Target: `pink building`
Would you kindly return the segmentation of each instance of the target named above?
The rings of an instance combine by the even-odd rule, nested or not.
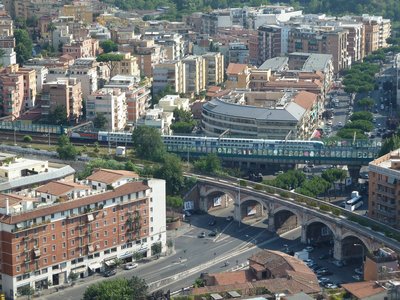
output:
[[[70,44],[63,45],[63,55],[67,54],[71,56],[75,59],[88,57],[92,57],[96,56],[99,52],[99,44],[98,40],[92,39],[82,39],[84,40],[75,41]]]

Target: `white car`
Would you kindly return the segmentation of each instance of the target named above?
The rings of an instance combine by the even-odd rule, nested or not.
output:
[[[351,277],[357,281],[361,281],[362,279],[360,275],[355,275]]]
[[[304,248],[304,251],[311,252],[315,249],[311,246],[306,246],[308,247]]]
[[[130,270],[138,267],[138,264],[136,263],[128,263],[126,264],[122,267],[126,270]]]

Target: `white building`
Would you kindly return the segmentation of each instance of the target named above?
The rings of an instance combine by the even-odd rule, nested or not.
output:
[[[107,120],[106,129],[108,131],[120,131],[124,129],[127,124],[127,112],[126,97],[125,92],[123,92],[119,89],[113,89],[103,88],[88,96],[87,101],[87,120],[93,120],[97,114],[103,114]]]
[[[69,69],[69,73],[70,77],[77,78],[78,82],[81,82],[82,90],[82,96],[84,100],[92,93],[98,90],[97,66],[96,58],[80,58],[75,60],[73,64]]]
[[[139,118],[137,122],[137,126],[147,126],[151,127],[156,128],[162,133],[160,134],[170,134],[170,127],[172,123],[173,117],[173,113],[169,112],[165,112],[160,108],[155,108],[146,111],[143,117]]]
[[[35,70],[36,78],[36,90],[38,94],[41,93],[43,84],[47,81],[47,75],[49,71],[47,67],[39,65],[24,65],[24,68],[27,68]]]
[[[161,109],[165,112],[172,112],[176,109],[181,109],[187,111],[191,110],[190,109],[190,103],[188,98],[182,98],[181,99],[179,95],[167,95],[165,96],[159,100],[158,107],[163,108]]]

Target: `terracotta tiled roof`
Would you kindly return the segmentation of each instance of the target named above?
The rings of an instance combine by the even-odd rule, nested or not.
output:
[[[228,272],[211,274],[208,276],[213,277],[214,277],[215,283],[215,285],[223,285],[236,284],[240,284],[252,281],[252,280],[256,278],[254,276],[250,270],[243,270],[245,271]]]
[[[23,197],[18,195],[12,194],[0,194],[0,206],[1,208],[5,208],[6,206],[6,202],[7,198],[9,202],[9,206],[12,206],[22,201],[23,199]]]
[[[382,286],[378,285],[373,281],[365,281],[363,282],[359,282],[344,284],[342,284],[342,287],[347,291],[359,299],[361,299],[368,298],[381,293],[385,291],[385,290]]]
[[[294,98],[294,102],[301,106],[302,107],[307,110],[310,110],[315,102],[317,101],[317,95],[313,93],[306,91],[299,91]]]
[[[120,179],[125,178],[139,178],[138,174],[134,172],[122,170],[121,170],[100,169],[99,169],[87,178],[90,181],[96,181],[101,182],[107,184],[111,184]]]
[[[90,187],[70,182],[53,181],[43,185],[36,189],[37,192],[50,194],[51,195],[58,196],[63,195],[74,189],[88,190]]]
[[[245,64],[240,64],[230,63],[226,71],[227,74],[231,74],[236,75],[241,73],[245,71],[247,67],[247,65]]]
[[[58,212],[64,211],[80,207],[96,203],[129,194],[149,189],[149,186],[142,182],[136,181],[138,182],[129,182],[113,190],[98,194],[86,197],[59,203],[55,205],[41,207],[31,211],[17,215],[4,215],[0,214],[0,222],[10,224],[14,224],[52,214]]]

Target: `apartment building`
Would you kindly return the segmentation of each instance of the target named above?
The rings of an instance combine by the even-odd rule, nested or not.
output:
[[[207,53],[202,55],[202,56],[205,61],[205,85],[207,86],[218,85],[224,82],[224,56],[219,52],[211,52]]]
[[[146,126],[156,128],[162,134],[170,135],[171,134],[170,127],[172,123],[173,117],[173,113],[171,112],[164,112],[162,108],[158,107],[154,108],[146,111],[142,117],[137,120],[136,125],[139,126]]]
[[[14,34],[14,26],[12,18],[4,11],[0,11],[0,36],[8,37],[9,36],[13,36]]]
[[[82,114],[82,90],[81,83],[75,78],[58,78],[56,80],[44,83],[42,88],[41,103],[42,116],[47,116],[59,106],[65,107],[68,120],[71,122],[78,122]]]
[[[64,44],[62,47],[62,51],[63,55],[67,54],[74,58],[75,59],[81,58],[94,57],[98,55],[99,53],[99,44],[98,40],[93,39],[89,38],[90,39],[85,39],[74,41],[73,41],[69,44]]]
[[[85,99],[92,93],[96,91],[98,88],[97,67],[98,63],[97,63],[95,58],[79,58],[74,61],[74,63],[69,67],[68,72],[69,76],[77,79],[81,83],[82,91],[82,98]]]
[[[257,62],[259,66],[267,60],[281,55],[282,51],[281,43],[282,37],[282,27],[277,25],[264,25],[259,27],[258,28],[258,47],[259,51],[257,57]]]
[[[134,49],[133,54],[137,59],[137,62],[142,76],[145,76],[149,78],[153,76],[153,66],[164,61],[164,48],[157,44],[152,40],[135,40],[132,45]]]
[[[395,82],[394,85],[396,88],[396,99],[397,107],[400,107],[400,53],[399,53],[395,55],[394,64],[394,69],[396,73],[394,77]]]
[[[37,88],[36,87],[36,73],[35,69],[29,68],[23,68],[16,65],[17,68],[16,73],[21,74],[23,75],[24,85],[24,97],[23,101],[24,101],[23,105],[25,110],[35,107],[36,103]]]
[[[114,131],[119,131],[124,130],[127,124],[127,115],[126,94],[121,89],[113,88],[102,88],[88,96],[87,101],[87,120],[93,120],[97,114],[102,114],[107,120],[107,122],[105,130],[113,132]]]
[[[363,23],[359,22],[347,22],[340,20],[341,22],[340,26],[348,31],[347,44],[347,51],[351,58],[352,63],[355,62],[360,61],[364,58],[365,54],[365,33]]]
[[[0,86],[2,87],[0,90],[0,116],[9,116],[13,119],[17,118],[21,115],[24,110],[24,79],[22,74],[18,74],[10,72],[9,73],[9,69],[0,70]]]
[[[146,32],[143,37],[144,40],[154,40],[156,44],[160,45],[163,49],[164,53],[165,60],[178,60],[182,59],[185,55],[185,43],[184,39],[182,35],[177,33],[170,33],[150,32]]]
[[[136,77],[138,82],[140,81],[140,71],[138,67],[137,60],[138,59],[129,52],[123,52],[125,53],[117,52],[112,52],[115,54],[119,54],[123,56],[123,60],[115,62],[115,66],[111,71],[111,72],[110,76],[121,75],[129,76],[133,76]]]
[[[2,235],[1,242],[2,249],[1,274],[2,289],[10,299],[14,299],[22,287],[29,286],[36,289],[48,289],[50,285],[57,287],[68,283],[68,276],[72,273],[78,274],[81,278],[89,276],[113,266],[116,258],[131,262],[135,253],[141,253],[146,257],[150,256],[152,245],[160,244],[164,253],[166,245],[165,208],[165,181],[157,179],[140,181],[134,172],[101,169],[95,172],[83,182],[51,182],[30,192],[25,197],[23,193],[0,195],[0,207]]]
[[[246,64],[250,63],[249,62],[249,48],[248,43],[240,42],[233,42],[228,44],[227,63]]]
[[[176,93],[186,93],[186,72],[184,64],[182,61],[165,61],[162,63],[154,65],[153,72],[153,93],[157,93],[162,90],[169,85],[174,89]]]
[[[372,218],[395,228],[400,229],[400,218],[398,198],[400,194],[400,149],[398,149],[376,159],[369,163],[369,182],[368,205],[368,216]]]
[[[73,4],[65,5],[61,8],[60,15],[61,16],[73,16],[75,21],[80,22],[84,22],[89,24],[93,22],[93,14],[92,9],[89,5],[89,3],[81,2],[73,2]]]
[[[351,59],[347,51],[347,39],[348,31],[342,28],[328,27],[311,28],[306,26],[298,26],[300,27],[293,28],[289,31],[288,46],[288,53],[297,52],[331,54],[333,58],[333,63],[335,73],[350,66]]]
[[[137,79],[132,76],[126,76],[119,75],[112,77],[110,81],[103,87],[108,88],[118,88],[125,92],[126,96],[127,116],[127,124],[135,124],[138,119],[145,114],[146,110],[150,107],[151,103],[151,93],[149,87],[145,85],[141,86],[137,84]]]
[[[188,98],[182,98],[181,99],[179,95],[167,95],[160,99],[158,104],[156,106],[162,108],[164,112],[171,112],[173,113],[175,109],[181,109],[179,110],[189,111],[190,109],[190,102]]]
[[[0,48],[3,52],[3,54],[0,58],[0,62],[3,67],[5,67],[16,64],[16,52],[14,51],[15,45],[15,40],[13,36],[0,36]]]
[[[225,84],[227,89],[245,88],[245,89],[249,88],[250,76],[250,70],[247,64],[238,64],[230,63],[227,68],[226,73],[227,76]]]
[[[184,63],[185,73],[186,74],[185,78],[186,82],[186,92],[193,93],[197,95],[201,92],[205,90],[206,84],[206,73],[205,62],[204,57],[200,56],[191,55],[186,57],[181,61]]]
[[[355,17],[355,19],[362,22],[364,26],[365,36],[365,53],[366,55],[370,54],[378,49],[387,47],[388,45],[386,41],[391,35],[391,23],[389,19],[385,19],[381,16],[372,16],[365,14],[364,15]]]

